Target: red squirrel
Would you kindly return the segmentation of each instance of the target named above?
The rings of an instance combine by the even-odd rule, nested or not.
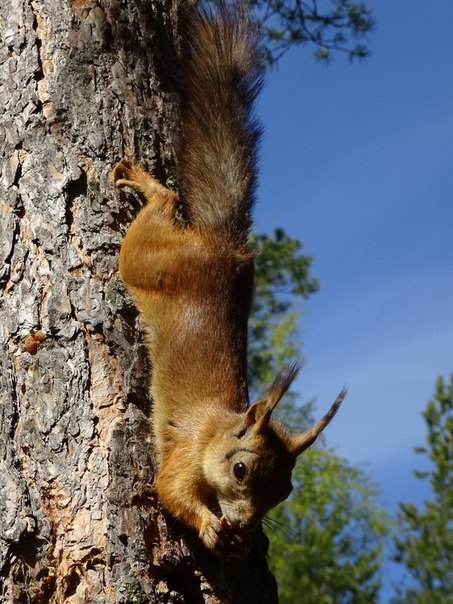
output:
[[[260,129],[253,116],[253,104],[262,84],[263,58],[258,32],[243,6],[228,6],[221,1],[218,10],[195,9],[189,20],[180,71],[181,91],[181,142],[178,154],[178,195],[158,183],[134,157],[125,158],[114,167],[113,178],[118,190],[129,186],[147,201],[128,230],[121,249],[119,265],[122,280],[142,316],[152,369],[151,391],[153,400],[152,420],[157,460],[156,488],[160,500],[173,516],[195,530],[206,548],[219,555],[240,557],[247,553],[250,536],[266,512],[290,495],[291,475],[297,456],[309,447],[334,416],[346,393],[342,391],[326,415],[315,426],[294,435],[281,423],[273,419],[271,413],[299,371],[297,362],[278,375],[264,398],[249,406],[247,378],[247,326],[253,289],[254,255],[248,242],[256,176],[256,155]]]

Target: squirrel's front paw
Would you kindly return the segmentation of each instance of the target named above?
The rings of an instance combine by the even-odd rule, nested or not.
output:
[[[243,558],[250,552],[251,539],[249,534],[239,530],[235,530],[220,519],[213,515],[202,527],[200,531],[199,536],[206,548],[219,557],[228,557]]]

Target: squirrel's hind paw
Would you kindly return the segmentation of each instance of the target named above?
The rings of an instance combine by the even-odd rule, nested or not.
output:
[[[162,186],[146,169],[143,162],[138,162],[132,155],[119,161],[112,170],[112,178],[116,187],[121,190],[125,187],[129,187],[145,197],[148,202],[152,199],[163,200],[169,200],[173,202],[177,198],[176,194]]]

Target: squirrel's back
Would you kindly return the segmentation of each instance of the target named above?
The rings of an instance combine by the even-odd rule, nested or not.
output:
[[[262,83],[263,53],[259,43],[259,33],[245,8],[237,5],[228,6],[221,0],[217,9],[197,9],[189,19],[190,25],[180,71],[181,76],[181,146],[179,154],[178,178],[181,195],[189,223],[202,228],[226,230],[238,242],[245,242],[252,220],[250,216],[256,177],[257,144],[260,134],[260,128],[253,116],[253,105]]]

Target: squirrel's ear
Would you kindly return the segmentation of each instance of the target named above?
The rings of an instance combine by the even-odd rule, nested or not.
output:
[[[269,422],[271,414],[278,403],[286,392],[301,369],[302,363],[297,361],[287,367],[278,374],[266,395],[265,398],[254,403],[248,410],[246,414],[246,421],[247,427],[254,425],[262,429],[266,428]]]
[[[273,410],[269,408],[267,399],[261,399],[256,402],[250,406],[246,413],[245,420],[246,427],[249,428],[255,425],[262,425],[264,421],[267,423],[269,417],[272,411]]]
[[[346,395],[348,389],[344,388],[337,397],[329,410],[319,422],[312,427],[301,433],[295,434],[291,436],[288,451],[295,456],[299,455],[313,444],[319,435],[334,417]]]

